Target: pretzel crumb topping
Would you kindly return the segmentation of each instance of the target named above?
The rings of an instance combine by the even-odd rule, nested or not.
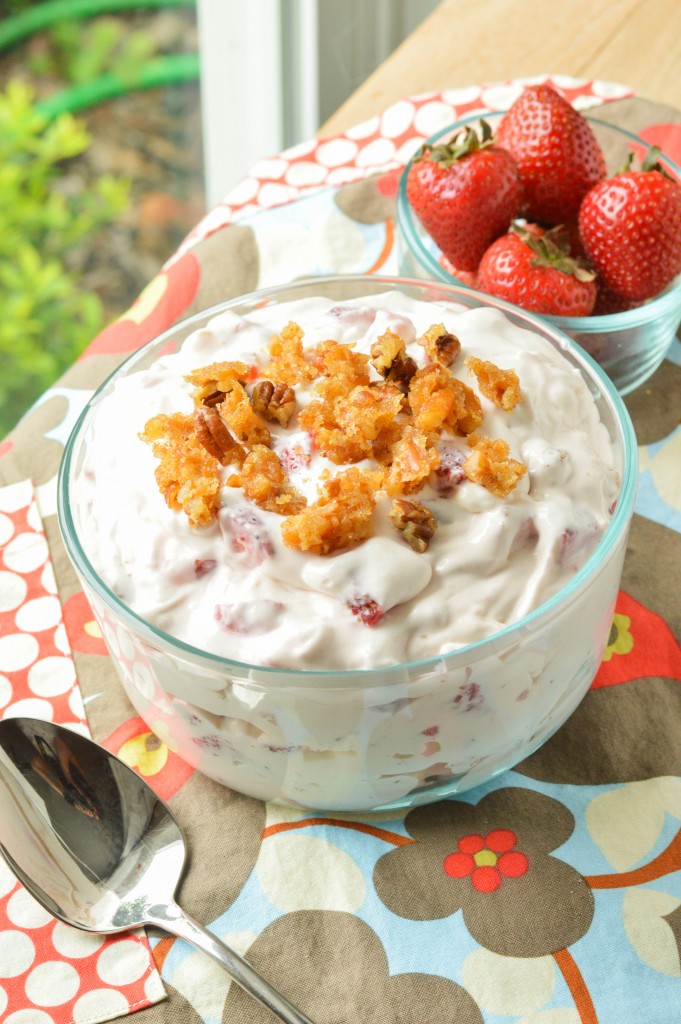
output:
[[[462,468],[466,478],[484,487],[497,498],[504,498],[513,490],[518,482],[527,472],[527,467],[520,462],[510,457],[510,449],[508,443],[501,439],[490,440],[475,433],[466,438],[473,449],[471,454],[464,462]]]
[[[490,361],[484,361],[476,357],[470,356],[465,359],[465,364],[470,373],[475,375],[482,394],[493,402],[497,406],[505,411],[511,411],[522,398],[519,381],[516,373],[512,370],[503,370]]]
[[[438,443],[443,433],[465,436],[472,450],[462,466],[463,475],[501,499],[508,495],[528,469],[510,456],[509,444],[480,435],[484,411],[476,393],[448,369],[461,352],[461,342],[441,324],[433,324],[417,341],[425,349],[426,363],[419,368],[399,334],[388,329],[373,342],[369,356],[331,338],[305,350],[301,326],[291,321],[269,343],[270,363],[262,368],[240,361],[211,363],[186,375],[195,405],[193,414],[158,415],[149,420],[139,437],[151,446],[159,464],[155,471],[158,487],[170,508],[184,511],[192,527],[209,525],[219,513],[221,486],[239,487],[248,501],[282,517],[281,530],[285,546],[324,556],[372,537],[378,492],[394,498],[388,518],[407,544],[420,553],[426,551],[439,525],[432,511],[419,501],[404,497],[420,491],[440,465]],[[289,480],[288,469],[304,472],[310,461],[281,458],[272,450],[273,440],[266,422],[308,431],[311,448],[344,469],[334,475],[328,468],[317,474],[317,500],[309,502]],[[464,364],[476,378],[481,393],[508,412],[523,398],[516,373],[469,355]],[[308,402],[299,410],[296,388],[312,389]]]

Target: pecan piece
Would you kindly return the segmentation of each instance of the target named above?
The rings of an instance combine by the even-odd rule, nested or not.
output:
[[[405,344],[402,338],[389,328],[385,333],[378,337],[371,347],[371,363],[377,371],[387,381],[396,385],[403,394],[407,393],[409,382],[417,370],[417,363],[407,354]]]
[[[211,407],[194,409],[194,423],[196,436],[207,452],[212,455],[223,465],[227,465],[232,462],[243,463],[246,453],[242,446],[234,439],[229,430],[215,409]]]
[[[438,525],[433,513],[419,502],[402,499],[395,499],[389,515],[392,525],[403,534],[404,538],[415,551],[422,553],[426,551]]]
[[[450,366],[457,358],[461,350],[461,343],[455,335],[447,331],[443,323],[432,325],[417,342],[425,348],[428,356],[433,363],[438,363],[443,366]]]
[[[274,384],[271,380],[263,379],[254,386],[251,396],[251,401],[254,411],[270,421],[277,420],[283,427],[287,427],[295,411],[295,394],[291,386],[281,383]]]

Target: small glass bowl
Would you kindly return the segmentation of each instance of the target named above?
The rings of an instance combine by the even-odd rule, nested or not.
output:
[[[152,730],[192,766],[221,783],[256,798],[327,811],[394,810],[449,797],[484,782],[528,756],[568,718],[587,691],[600,664],[609,635],[636,491],[637,463],[635,435],[625,407],[608,378],[590,358],[554,327],[505,302],[456,286],[394,278],[338,277],[295,282],[235,298],[178,324],[131,356],[100,388],[86,406],[66,445],[58,483],[58,514],[64,542],[130,700]],[[286,670],[242,663],[202,651],[178,640],[148,622],[119,599],[94,568],[80,539],[87,510],[73,501],[73,489],[103,403],[117,380],[149,366],[163,353],[178,351],[189,335],[225,309],[243,315],[276,305],[295,299],[323,296],[340,301],[397,289],[418,300],[500,309],[516,324],[544,336],[584,377],[612,440],[621,488],[612,520],[586,563],[560,591],[531,613],[492,636],[445,655],[375,670],[325,671]]]
[[[600,316],[580,317],[542,316],[548,323],[566,333],[585,349],[606,371],[623,396],[642,384],[659,366],[671,344],[681,319],[681,275],[661,295],[632,310]],[[406,276],[429,278],[452,284],[464,284],[443,267],[441,250],[426,232],[412,209],[407,196],[406,181],[415,157],[411,159],[401,177],[398,193],[396,231],[399,272]],[[634,134],[589,115],[588,121],[604,153],[609,174],[622,166],[628,154],[633,150],[639,157],[648,150],[649,144]],[[429,145],[451,136],[468,124],[475,126],[483,117],[495,131],[505,111],[469,115],[441,130],[428,140]],[[681,168],[662,155],[661,162],[672,177],[681,180]]]

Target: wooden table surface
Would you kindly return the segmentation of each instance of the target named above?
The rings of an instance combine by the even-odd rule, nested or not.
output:
[[[643,96],[681,108],[681,3],[677,0],[590,0],[580,3],[564,0],[443,0],[439,7],[394,51],[319,130],[322,137],[340,132],[374,115],[404,96],[484,82],[549,73],[599,79],[626,84]]]

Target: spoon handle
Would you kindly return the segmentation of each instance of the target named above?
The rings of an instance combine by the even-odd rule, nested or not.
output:
[[[172,903],[166,907],[155,906],[151,914],[146,915],[147,923],[154,925],[183,939],[206,954],[222,967],[244,990],[269,1009],[285,1024],[315,1024],[306,1015],[290,1003],[279,991],[274,988],[243,958],[204,927],[187,915],[177,904]]]

